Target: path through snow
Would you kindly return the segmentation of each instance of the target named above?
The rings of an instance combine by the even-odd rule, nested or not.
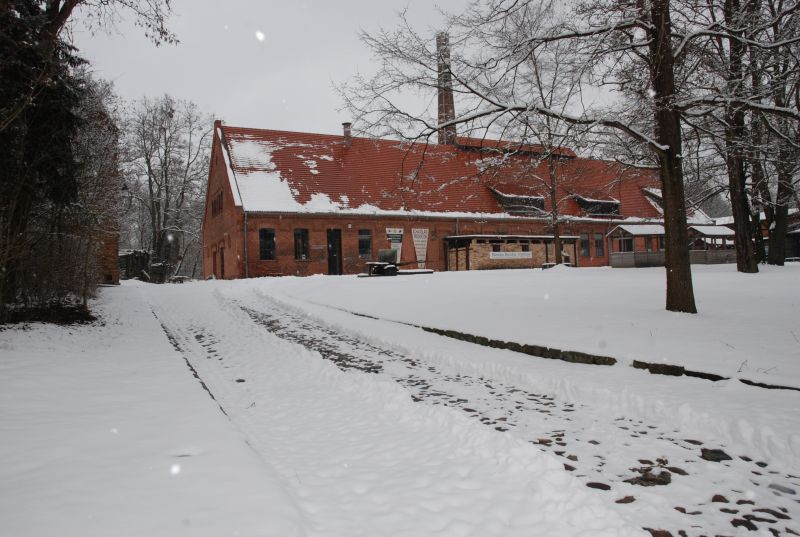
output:
[[[525,535],[640,535],[641,531],[625,521],[615,506],[608,506],[569,474],[554,457],[540,452],[527,442],[489,430],[464,415],[442,407],[416,404],[405,390],[387,376],[357,371],[343,372],[303,346],[280,339],[262,326],[267,320],[209,286],[176,286],[154,289],[142,287],[166,333],[252,447],[276,468],[287,491],[302,511],[307,533],[314,536]],[[372,358],[364,358],[357,369],[378,370],[367,365]]]
[[[671,429],[630,417],[608,415],[602,409],[561,401],[551,395],[537,393],[487,377],[427,363],[423,359],[389,348],[384,348],[316,322],[301,312],[291,311],[258,292],[243,308],[252,319],[280,337],[317,352],[343,369],[386,374],[407,390],[413,400],[427,405],[452,407],[498,432],[506,432],[562,459],[564,467],[607,500],[628,505],[626,516],[641,528],[667,528],[679,535],[725,534],[738,527],[782,532],[793,526],[792,518],[800,512],[794,491],[800,490],[800,477],[770,469],[768,464],[729,449],[723,444],[707,445]],[[730,450],[733,460],[715,462],[702,459],[702,448]]]

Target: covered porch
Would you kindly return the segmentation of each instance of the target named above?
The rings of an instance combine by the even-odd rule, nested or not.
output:
[[[665,266],[664,248],[664,226],[658,224],[619,225],[608,234],[611,249],[610,262],[612,268]],[[725,226],[691,225],[689,231],[690,263],[695,264],[713,264],[732,263],[736,261],[733,243],[734,232]]]
[[[546,264],[555,262],[555,238],[551,235],[452,235],[444,238],[446,270],[450,271],[519,268],[539,268]],[[578,236],[561,236],[562,259],[564,263],[577,264],[576,248]]]

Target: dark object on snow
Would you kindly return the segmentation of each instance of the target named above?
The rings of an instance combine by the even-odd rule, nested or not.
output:
[[[382,249],[378,251],[378,261],[367,262],[368,276],[396,276],[398,271],[397,267],[398,261],[398,251],[394,249]]]
[[[678,467],[673,466],[669,466],[665,468],[675,474],[679,475],[684,476],[688,475],[688,472]]]
[[[742,519],[735,519],[730,522],[735,527],[744,527],[751,531],[756,531],[758,530],[757,526],[748,520]]]
[[[93,322],[97,320],[91,313],[87,307],[81,304],[68,304],[56,303],[42,306],[23,307],[19,308],[11,307],[6,312],[6,320],[8,324],[19,323],[40,322],[51,323],[60,325],[81,324],[85,324]]]
[[[733,460],[730,456],[721,449],[713,449],[701,448],[701,458],[713,462],[721,462],[727,460]]]
[[[366,262],[368,273],[360,275],[368,277],[377,276],[415,275],[418,274],[432,274],[434,271],[430,269],[420,269],[399,271],[398,266],[407,265],[417,263],[416,261],[401,263],[397,262],[397,250],[391,249],[381,249],[378,253],[378,261]]]
[[[367,276],[396,276],[398,272],[397,266],[396,265],[383,262],[368,262],[367,265],[368,271]]]
[[[149,263],[150,256],[148,252],[141,250],[124,250],[119,252],[119,257],[120,279],[124,280],[140,277],[147,268]]]
[[[673,537],[673,536],[669,531],[660,529],[642,528],[651,533],[649,534],[653,537]]]
[[[596,482],[588,482],[590,483],[586,483],[587,487],[600,490],[610,490],[610,486],[604,483]]]
[[[624,481],[628,483],[647,487],[661,485],[669,485],[671,482],[671,474],[667,471],[661,471],[658,475],[650,471],[644,471],[641,475]]]
[[[779,492],[788,494],[793,495],[797,493],[794,489],[787,487],[783,485],[773,483],[767,486],[769,488]]]

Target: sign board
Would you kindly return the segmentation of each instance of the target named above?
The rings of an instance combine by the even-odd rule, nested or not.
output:
[[[490,252],[490,259],[504,260],[513,259],[532,259],[532,252],[528,251],[527,252],[521,251],[512,251],[508,252]]]
[[[425,228],[421,229],[412,229],[412,237],[415,249],[417,263],[419,269],[424,269],[427,257],[427,249],[429,233],[429,229]]]
[[[397,260],[399,264],[401,261],[402,245],[404,232],[404,228],[386,228],[386,232],[387,238],[390,244],[391,248],[397,250]]]

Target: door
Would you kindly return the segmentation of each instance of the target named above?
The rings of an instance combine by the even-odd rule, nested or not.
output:
[[[220,279],[225,279],[225,251],[224,247],[221,247],[219,251],[220,255]]]
[[[342,275],[341,238],[341,229],[327,229],[327,243],[328,265],[328,274],[333,275]]]

